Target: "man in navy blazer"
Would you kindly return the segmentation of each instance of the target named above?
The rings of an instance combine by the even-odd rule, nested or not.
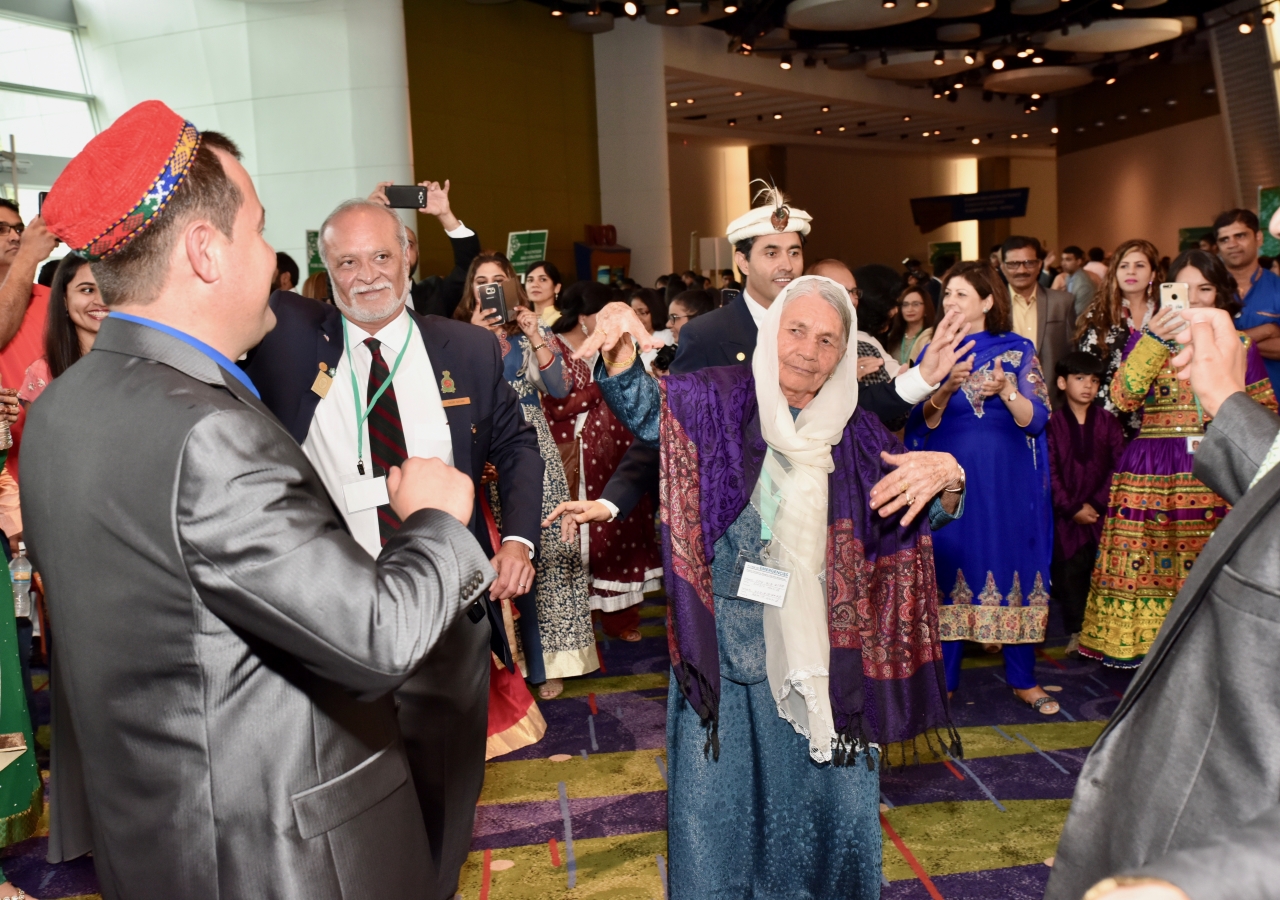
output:
[[[476,509],[468,526],[499,572],[490,596],[513,599],[533,587],[532,558],[539,543],[543,468],[534,430],[523,418],[518,398],[504,377],[500,347],[490,332],[466,323],[420,314],[404,306],[409,292],[405,228],[394,212],[371,200],[342,203],[321,227],[320,246],[334,289],[334,307],[283,291],[270,297],[277,325],[249,355],[245,367],[265,403],[308,454],[356,539],[375,557],[386,539],[380,501],[353,502],[350,483],[376,479],[377,441],[399,445],[404,456],[439,456],[472,479],[478,493],[486,461],[496,466],[503,513],[502,546],[493,548],[484,516]],[[454,627],[396,694],[398,715],[438,877],[430,900],[452,898],[469,849],[475,807],[484,778],[490,647],[510,665],[502,618],[494,604],[482,598]],[[375,391],[385,381],[392,396],[390,413]],[[373,418],[355,424],[366,409]]]

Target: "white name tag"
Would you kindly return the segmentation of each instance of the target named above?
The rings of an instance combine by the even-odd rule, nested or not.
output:
[[[389,497],[387,489],[385,476],[365,478],[357,476],[357,479],[344,484],[343,489],[347,513],[354,513],[384,505],[389,504]]]
[[[745,563],[738,590],[738,597],[777,607],[783,607],[791,573],[753,563]]]
[[[1198,435],[1194,436],[1186,436],[1186,449],[1187,453],[1194,455],[1197,451],[1200,444],[1204,439],[1204,435]]]

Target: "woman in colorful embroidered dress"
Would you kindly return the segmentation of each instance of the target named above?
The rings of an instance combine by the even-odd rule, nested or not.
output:
[[[951,452],[961,463],[969,481],[969,506],[964,522],[939,534],[934,544],[938,583],[944,597],[940,620],[949,691],[958,689],[964,641],[1002,644],[1006,682],[1019,698],[1047,716],[1059,712],[1059,706],[1036,683],[1034,645],[1044,640],[1048,611],[1048,583],[1052,553],[1052,511],[1045,427],[1049,416],[1049,398],[1032,342],[1010,331],[1010,303],[1003,283],[986,262],[966,262],[953,267],[944,280],[943,310],[962,313],[975,344],[973,355],[959,363],[936,394],[913,411],[906,430],[907,447]]]
[[[1147,653],[1191,567],[1229,507],[1225,501],[1192,475],[1194,456],[1190,445],[1203,436],[1205,419],[1187,382],[1179,381],[1169,363],[1177,345],[1176,334],[1186,325],[1174,309],[1162,312],[1130,340],[1111,386],[1113,400],[1122,411],[1141,411],[1142,429],[1125,451],[1112,482],[1109,503],[1086,608],[1078,652],[1117,668],[1135,668]],[[1188,284],[1190,305],[1238,311],[1234,280],[1218,256],[1198,249],[1182,253],[1170,268],[1174,281]],[[1274,410],[1277,401],[1258,348],[1242,333],[1247,349],[1246,380],[1250,396]]]
[[[1153,244],[1144,240],[1129,240],[1119,246],[1113,255],[1102,285],[1078,321],[1075,336],[1077,349],[1099,357],[1105,365],[1099,399],[1104,408],[1120,419],[1127,439],[1132,439],[1141,426],[1141,415],[1138,409],[1121,410],[1110,396],[1110,385],[1122,361],[1131,336],[1145,326],[1159,307],[1155,287],[1162,278],[1159,252]]]
[[[519,397],[524,418],[535,427],[544,464],[543,516],[570,497],[563,464],[540,404],[540,396],[566,397],[572,384],[566,378],[563,358],[548,342],[548,337],[521,290],[518,278],[506,258],[489,254],[477,256],[469,268],[463,298],[454,316],[493,330],[502,349],[506,379]],[[591,623],[586,578],[577,544],[566,545],[551,528],[543,536],[543,547],[534,560],[537,574],[533,591],[515,600],[522,613],[520,631],[529,682],[538,686],[541,699],[552,699],[563,690],[562,678],[579,676],[598,669],[599,665]],[[485,321],[478,299],[479,286],[488,283],[502,283],[515,318],[511,324]],[[488,492],[491,505],[500,525],[501,510],[495,485]]]
[[[607,377],[599,381],[601,391],[642,441],[661,444],[663,543],[669,601],[669,642],[673,668],[668,704],[668,884],[671,900],[736,897],[872,900],[879,897],[881,873],[878,747],[948,728],[928,523],[916,515],[926,509],[938,525],[960,513],[962,471],[946,453],[896,455],[902,447],[875,416],[856,411],[857,378],[850,342],[856,316],[847,292],[831,279],[806,275],[792,282],[771,305],[760,327],[752,367],[723,367],[655,380],[645,375],[627,331],[652,345],[630,312],[616,304],[600,316]],[[566,530],[599,512],[579,503],[567,505]],[[774,606],[761,590],[782,579]],[[941,326],[957,341],[963,332],[958,321]],[[954,730],[939,742],[958,752]]]
[[[598,499],[634,437],[603,401],[588,363],[571,357],[575,349],[584,344],[595,325],[596,314],[615,297],[609,286],[593,282],[578,282],[561,293],[561,317],[552,328],[551,345],[565,357],[572,393],[563,399],[544,398],[543,406],[571,479],[570,495],[575,499]],[[591,607],[600,611],[601,625],[607,635],[631,642],[641,641],[639,607],[645,593],[661,587],[662,565],[654,528],[653,507],[646,496],[625,519],[594,523],[581,529],[589,570]]]

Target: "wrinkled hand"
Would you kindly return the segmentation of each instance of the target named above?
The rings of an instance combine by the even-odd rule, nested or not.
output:
[[[1010,375],[1004,372],[1001,360],[997,359],[993,369],[979,387],[979,393],[984,397],[998,396],[1010,383]]]
[[[28,223],[22,235],[19,250],[19,255],[24,255],[38,262],[47,258],[57,246],[59,239],[50,231],[42,218],[38,216]]]
[[[607,507],[598,501],[566,501],[559,504],[542,523],[543,528],[550,527],[557,519],[561,519],[561,534],[563,542],[570,543],[575,540],[580,525],[590,522],[607,522],[611,514]]]
[[[470,320],[471,324],[482,327],[497,333],[502,326],[501,315],[497,310],[484,308],[477,302],[473,310]]]
[[[490,597],[495,600],[511,599],[525,594],[532,588],[536,572],[529,555],[529,548],[519,541],[509,540],[503,542],[500,549],[490,561],[498,576],[490,587]]]
[[[1073,521],[1078,524],[1085,525],[1091,525],[1096,523],[1099,519],[1099,514],[1090,504],[1084,503],[1081,508],[1073,517]]]
[[[387,477],[387,489],[392,510],[402,521],[421,509],[437,509],[448,513],[465,526],[470,522],[474,503],[474,484],[468,476],[437,458],[410,457],[399,467],[392,467]]]
[[[451,212],[449,198],[450,182],[447,178],[442,185],[438,182],[430,181],[420,182],[418,186],[427,188],[427,195],[426,206],[420,209],[421,213],[438,217],[448,216]]]
[[[540,322],[536,313],[526,307],[520,306],[515,309],[516,322],[522,333],[534,343],[538,343],[535,339],[540,336]]]
[[[961,477],[961,467],[950,453],[919,451],[899,454],[881,453],[884,463],[897,468],[881,479],[872,489],[870,505],[873,510],[879,510],[880,517],[887,517],[902,509],[907,510],[900,524],[906,526],[932,502],[933,498],[945,488],[957,486]]]
[[[1150,320],[1148,328],[1162,340],[1174,340],[1186,328],[1186,324],[1180,312],[1172,308],[1163,308]]]
[[[632,354],[632,345],[625,335],[630,335],[640,346],[640,352],[659,349],[664,346],[661,340],[654,338],[641,322],[635,312],[628,304],[615,301],[605,306],[596,316],[595,329],[574,354],[575,359],[589,359],[597,352],[601,352],[607,366],[614,367],[614,362],[625,360]]]
[[[884,367],[884,361],[880,356],[873,357],[857,357],[857,378],[860,380]]]
[[[1204,411],[1211,417],[1216,416],[1220,406],[1230,395],[1246,390],[1246,350],[1237,333],[1234,322],[1226,311],[1212,308],[1194,308],[1181,314],[1191,325],[1187,344],[1171,361],[1181,380],[1188,380]]]
[[[954,373],[957,363],[974,348],[976,342],[970,341],[961,344],[966,335],[967,326],[962,313],[954,310],[946,314],[935,330],[928,346],[918,361],[920,373],[929,385],[938,384],[944,380],[948,372]],[[970,370],[973,363],[970,359]]]

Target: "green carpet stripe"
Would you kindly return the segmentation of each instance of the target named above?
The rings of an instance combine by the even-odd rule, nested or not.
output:
[[[1037,864],[1054,855],[1063,824],[1070,806],[1070,800],[1002,801],[1008,811],[1002,813],[986,800],[924,804],[897,807],[884,814],[930,877],[943,875]],[[890,881],[915,879],[915,875],[894,847],[886,840],[884,854],[884,872]]]
[[[644,604],[640,610],[640,616],[642,619],[647,618],[660,618],[666,616],[667,608],[665,605],[652,605]]]
[[[593,692],[598,696],[608,694],[661,688],[666,689],[668,685],[668,673],[662,672],[623,676],[610,676],[566,679],[564,683],[564,692],[556,699],[584,697]]]
[[[574,840],[577,875],[577,885],[571,892],[567,888],[567,873],[562,846],[560,868],[552,868],[549,848],[545,843],[492,850],[492,861],[509,860],[516,864],[510,869],[491,872],[490,898],[505,900],[542,900],[553,897],[571,898],[575,900],[646,900],[663,896],[656,860],[656,854],[666,855],[666,832],[651,832],[604,838]],[[458,891],[468,900],[478,897],[481,883],[483,852],[472,852],[462,870]]]
[[[600,797],[665,790],[666,786],[653,760],[661,751],[643,750],[589,755],[586,759],[576,756],[562,762],[554,762],[548,759],[519,760],[487,763],[485,783],[479,803],[483,805],[552,800],[558,796],[558,782],[565,781],[572,798]]]

